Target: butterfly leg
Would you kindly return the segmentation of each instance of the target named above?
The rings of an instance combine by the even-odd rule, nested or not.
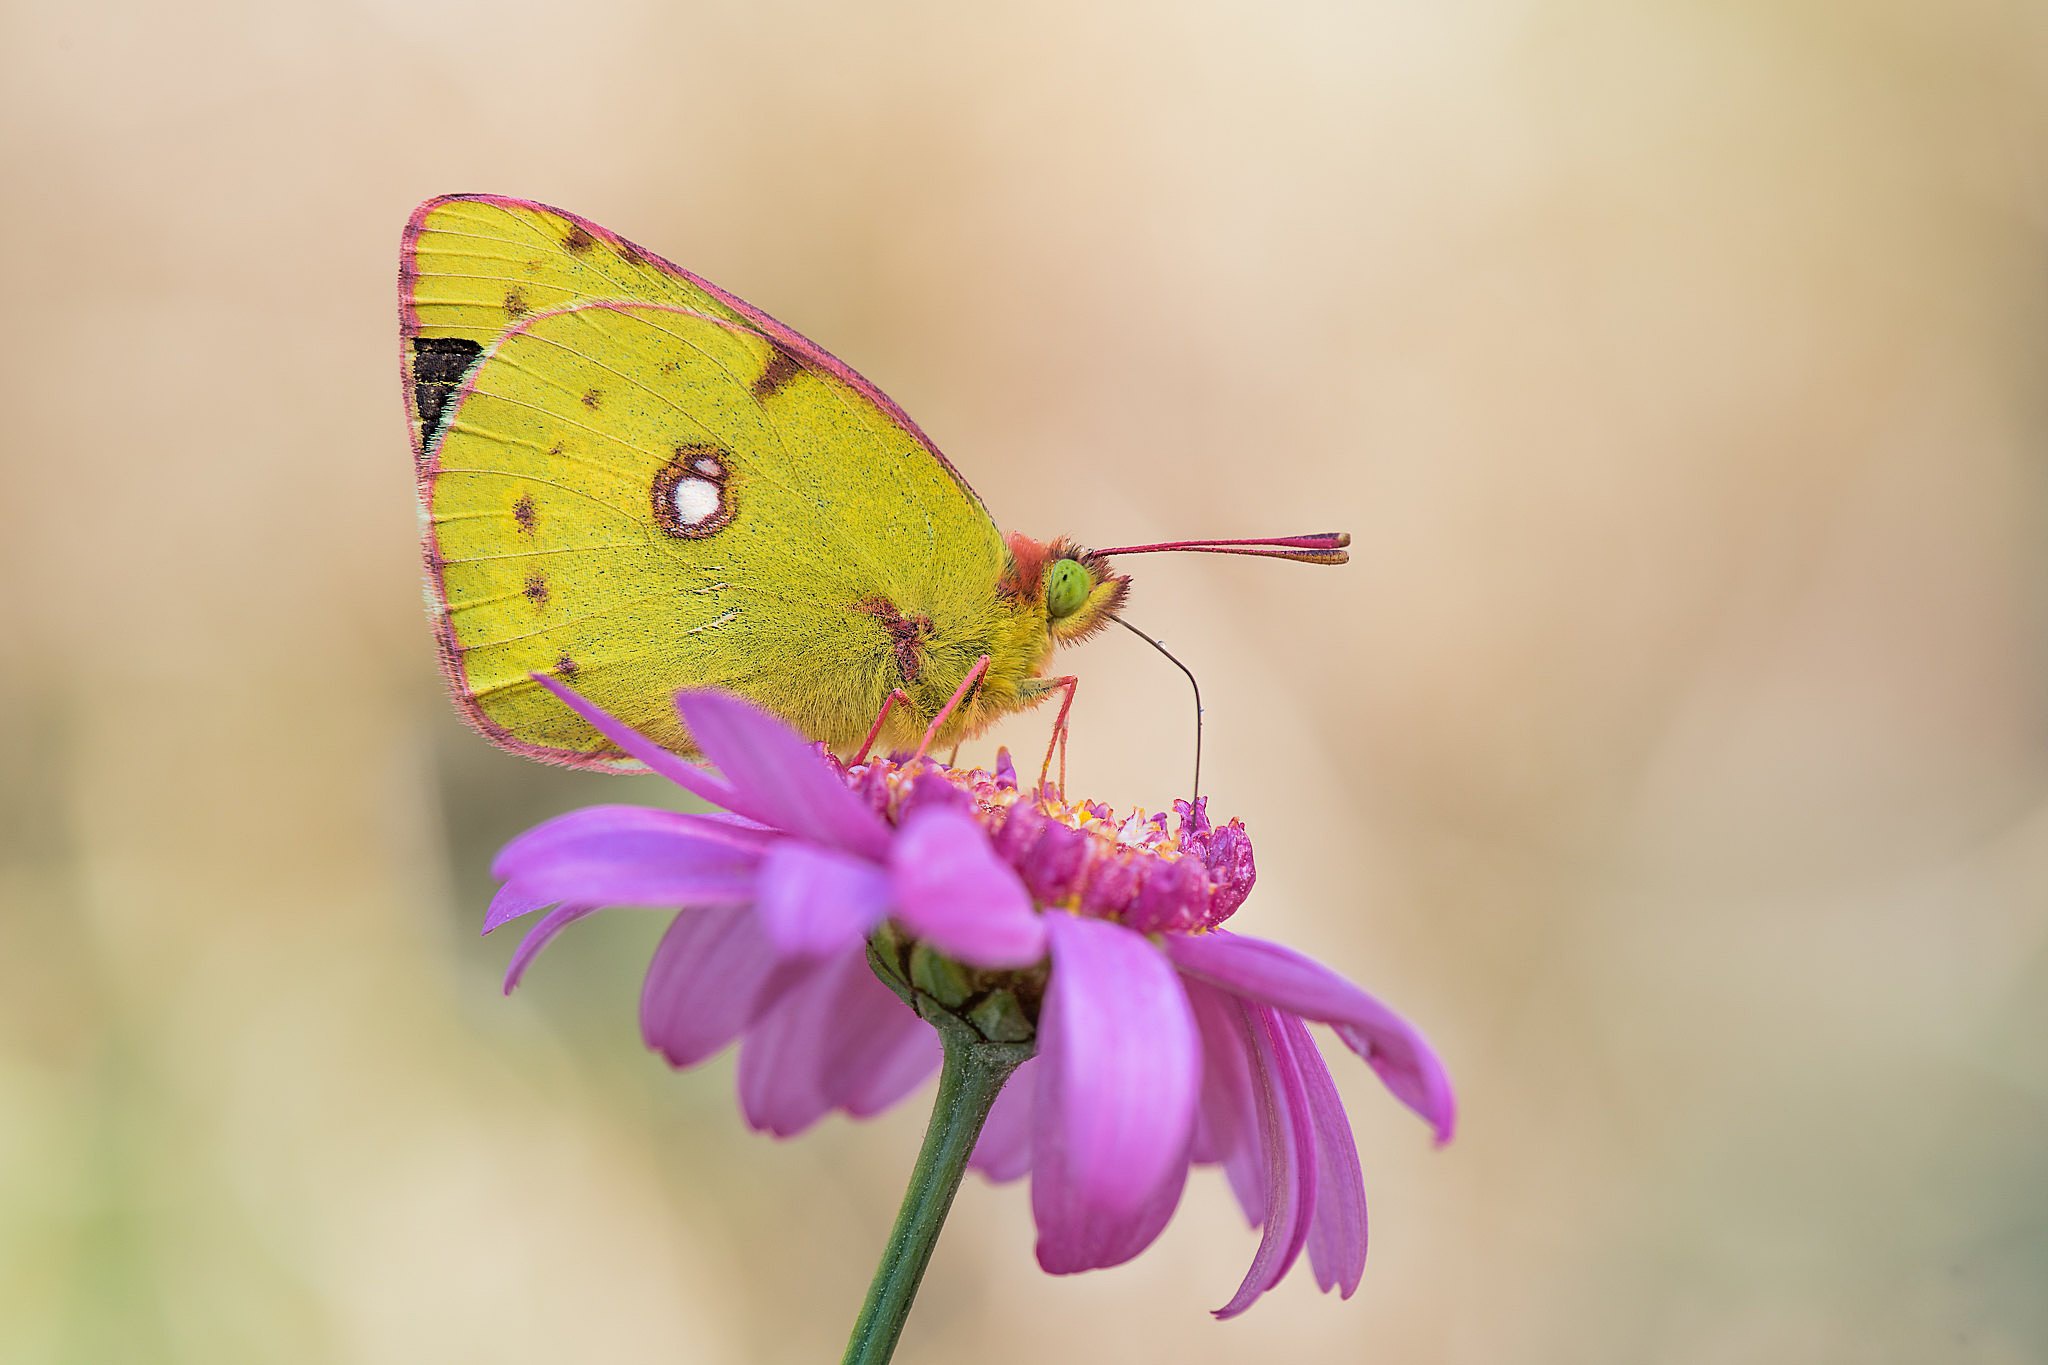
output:
[[[990,664],[990,656],[984,654],[976,662],[953,694],[933,719],[911,761],[915,762],[925,757],[941,728],[980,681]]]
[[[1066,744],[1069,714],[1076,694],[1078,679],[1075,675],[1044,679],[1048,689],[1064,690],[1065,695],[1055,720],[1039,779],[1039,787],[1043,790],[1050,772],[1056,750],[1060,759],[1060,779],[1059,790],[1063,793],[1066,783]]]
[[[909,696],[902,688],[896,688],[886,697],[878,714],[857,753],[850,762],[850,766],[856,766],[866,762],[890,712],[900,702],[908,705]]]

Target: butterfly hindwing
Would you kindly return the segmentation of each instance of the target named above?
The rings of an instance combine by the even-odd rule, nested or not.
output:
[[[916,431],[837,374],[741,320],[672,303],[584,302],[524,317],[481,348],[459,388],[441,398],[420,479],[427,506],[429,576],[449,679],[472,722],[503,746],[556,761],[608,766],[618,755],[530,680],[534,672],[556,675],[622,719],[674,748],[687,748],[668,699],[679,686],[725,686],[754,697],[821,739],[852,740],[904,672],[904,629],[915,629],[911,673],[958,677],[980,649],[1004,552],[995,526]]]

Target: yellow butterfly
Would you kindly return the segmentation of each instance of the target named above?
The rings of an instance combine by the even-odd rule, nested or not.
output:
[[[840,361],[754,307],[594,224],[543,204],[488,195],[451,195],[421,204],[403,231],[399,280],[404,395],[413,433],[429,601],[448,684],[465,719],[494,743],[531,757],[572,766],[617,769],[637,766],[532,679],[549,674],[671,749],[693,752],[669,699],[679,687],[718,687],[746,696],[839,752],[956,743],[1006,714],[1066,693],[1054,734],[1062,735],[1075,679],[1045,675],[1055,645],[1083,639],[1112,620],[1129,587],[1109,556],[1173,548],[1340,564],[1348,535],[1181,542],[1093,551],[1001,533],[976,494],[919,428],[885,395]]]

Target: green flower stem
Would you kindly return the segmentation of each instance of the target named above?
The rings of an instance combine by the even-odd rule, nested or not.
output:
[[[942,1228],[991,1107],[1010,1074],[1034,1051],[1029,1043],[990,1042],[960,1020],[922,1000],[918,1010],[938,1028],[943,1048],[943,1063],[934,1108],[901,1207],[843,1356],[843,1365],[884,1365],[891,1359]]]

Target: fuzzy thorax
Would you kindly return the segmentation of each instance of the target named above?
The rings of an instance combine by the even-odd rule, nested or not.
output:
[[[1008,539],[1009,556],[995,589],[993,613],[953,623],[941,621],[930,635],[910,636],[909,619],[884,603],[864,606],[886,632],[899,625],[919,664],[914,679],[908,669],[898,669],[912,704],[891,714],[879,737],[882,749],[912,749],[921,741],[924,728],[982,654],[990,660],[982,678],[932,738],[939,749],[980,734],[1001,717],[1035,707],[1060,690],[1046,676],[1055,646],[1085,639],[1104,627],[1127,595],[1129,578],[1112,572],[1107,557],[1084,550],[1065,538],[1045,543],[1014,533]],[[849,751],[859,736],[842,724],[826,732],[811,728],[835,750]],[[878,676],[871,714],[880,706],[890,680]]]

